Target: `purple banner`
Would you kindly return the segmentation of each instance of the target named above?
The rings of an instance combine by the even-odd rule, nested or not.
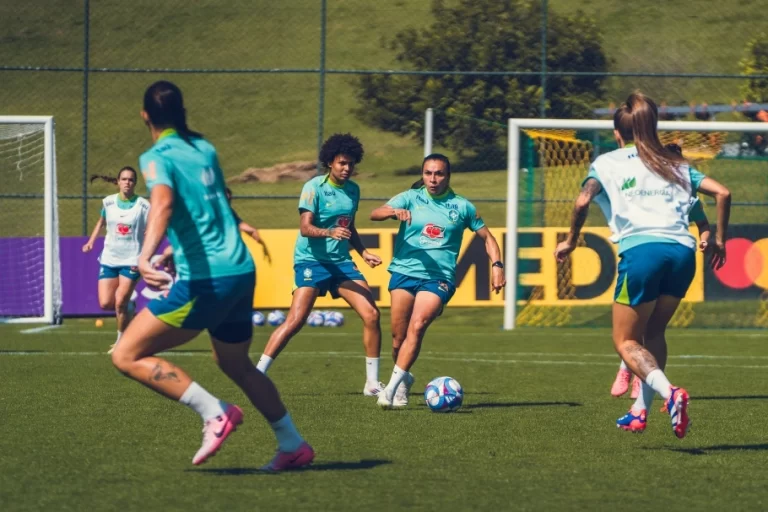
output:
[[[0,238],[0,265],[2,265],[2,275],[0,279],[0,316],[39,316],[43,315],[44,299],[44,238]],[[92,250],[88,253],[83,253],[82,249],[89,237],[63,237],[59,239],[62,287],[62,316],[100,316],[108,314],[99,307],[98,296],[98,281],[100,266],[98,258],[103,248],[104,237],[97,239]],[[137,310],[143,308],[149,300],[156,297],[161,292],[151,289],[140,279],[132,298],[137,303]],[[165,240],[158,251],[162,251],[167,244]]]

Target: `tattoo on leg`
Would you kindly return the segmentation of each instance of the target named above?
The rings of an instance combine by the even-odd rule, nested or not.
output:
[[[635,364],[640,372],[643,379],[652,371],[659,368],[656,360],[652,354],[645,348],[641,345],[635,342],[625,342],[627,345],[625,352],[627,359]]]
[[[151,379],[157,382],[165,380],[171,380],[169,381],[179,382],[179,379],[175,370],[176,368],[170,363],[166,363],[169,368],[164,372],[161,363],[157,363],[153,369],[151,373]]]

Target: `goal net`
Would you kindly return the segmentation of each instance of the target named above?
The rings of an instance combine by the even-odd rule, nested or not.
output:
[[[56,323],[60,318],[61,304],[61,280],[60,276],[54,134],[53,117],[0,117],[0,200],[0,322]]]
[[[517,326],[610,326],[610,311],[616,279],[617,249],[608,239],[609,232],[599,207],[592,207],[577,249],[566,263],[556,264],[552,255],[555,247],[568,233],[574,200],[593,160],[602,153],[616,149],[612,121],[510,119],[509,124],[509,157],[507,233],[518,231],[518,237],[506,237],[506,255],[517,254],[517,258],[507,258],[507,281],[519,285],[507,287],[505,305],[505,329]],[[661,142],[677,144],[695,168],[730,187],[733,199],[727,248],[727,265],[715,272],[705,264],[703,255],[697,254],[697,273],[689,292],[671,323],[678,327],[768,327],[768,160],[762,149],[768,126],[760,123],[686,122],[659,122]],[[717,219],[713,200],[700,196],[713,230]],[[698,228],[692,223],[691,232],[698,237]]]

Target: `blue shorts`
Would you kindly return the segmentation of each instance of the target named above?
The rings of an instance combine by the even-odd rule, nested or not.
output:
[[[179,280],[172,287],[166,297],[160,297],[149,302],[147,306],[156,317],[171,326],[185,329],[208,330],[212,337],[226,343],[238,343],[250,340],[252,333],[251,319],[255,284],[255,271],[241,275],[194,280]]]
[[[339,298],[338,289],[341,284],[346,281],[367,281],[354,262],[350,261],[340,263],[300,262],[295,264],[294,269],[295,273],[294,290],[301,287],[310,287],[319,289],[319,296],[324,296],[330,291],[332,298]]]
[[[388,289],[390,292],[395,289],[402,289],[410,293],[415,296],[419,292],[426,291],[436,294],[441,300],[444,307],[453,296],[456,290],[454,284],[448,281],[439,279],[426,279],[418,278],[395,272],[393,272],[389,283]]]
[[[616,303],[632,306],[656,300],[661,295],[684,298],[695,274],[696,266],[694,250],[679,243],[646,243],[634,247],[623,252],[618,267],[618,276],[614,298]]]
[[[103,265],[100,265],[99,280],[104,279],[109,279],[118,278],[119,275],[130,279],[134,281],[138,280],[140,276],[137,266],[119,266],[115,267]]]

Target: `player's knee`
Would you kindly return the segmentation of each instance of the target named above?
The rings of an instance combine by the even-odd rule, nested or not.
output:
[[[231,379],[236,382],[242,381],[248,373],[249,369],[255,371],[255,367],[248,357],[243,359],[217,359],[216,361],[220,369]]]
[[[375,328],[379,325],[380,317],[380,313],[377,307],[372,307],[365,311],[361,313],[361,317],[364,323],[365,327],[371,328]]]
[[[126,311],[129,303],[129,301],[127,297],[116,297],[114,304],[114,309],[119,312],[121,312],[121,313]]]
[[[114,297],[110,297],[102,298],[104,297],[99,297],[99,305],[101,309],[106,310],[110,310],[110,311],[115,309],[115,302]]]
[[[409,325],[409,332],[415,335],[420,339],[425,333],[427,328],[430,323],[430,319],[425,317],[413,317]]]
[[[125,350],[122,350],[119,343],[111,355],[113,366],[123,374],[129,374],[132,366],[135,361],[135,359],[128,354],[127,354]]]

